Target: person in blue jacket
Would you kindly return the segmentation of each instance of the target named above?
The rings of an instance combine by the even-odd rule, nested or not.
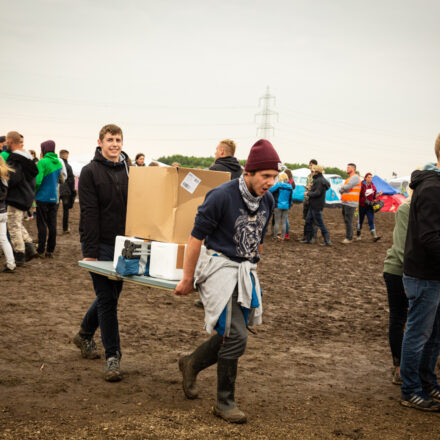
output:
[[[268,190],[273,194],[275,201],[274,218],[273,237],[274,239],[285,240],[286,230],[286,219],[287,219],[289,210],[293,203],[293,188],[288,182],[288,176],[284,173],[279,175],[279,181],[272,187]],[[278,232],[281,224],[281,236]]]

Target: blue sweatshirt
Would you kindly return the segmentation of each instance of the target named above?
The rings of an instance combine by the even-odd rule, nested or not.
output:
[[[259,208],[255,214],[250,214],[241,196],[238,179],[236,179],[225,183],[207,193],[204,202],[198,209],[191,235],[197,239],[204,240],[207,248],[222,253],[234,261],[240,262],[246,260],[256,263],[260,258],[258,249],[267,231],[268,223],[274,208],[274,200],[271,193],[267,192],[261,200]]]

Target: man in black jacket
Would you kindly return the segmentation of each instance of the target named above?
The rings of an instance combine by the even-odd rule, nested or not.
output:
[[[17,266],[23,266],[25,261],[37,256],[37,252],[30,236],[23,224],[24,216],[31,207],[35,196],[36,178],[38,170],[32,159],[31,155],[23,149],[23,137],[17,132],[8,132],[6,138],[9,154],[6,161],[9,166],[15,170],[10,175],[10,179],[8,185],[8,191],[6,199],[8,216],[8,228]]]
[[[330,184],[323,175],[324,171],[322,166],[318,165],[312,165],[311,169],[313,182],[310,190],[305,192],[308,199],[309,207],[306,217],[306,220],[304,228],[304,239],[300,242],[304,243],[311,244],[313,237],[317,237],[314,231],[314,224],[316,224],[320,229],[325,242],[321,245],[331,246],[330,235],[323,221],[322,213],[325,203],[325,199],[326,191],[330,188]]]
[[[80,237],[84,260],[95,261],[113,261],[115,238],[118,235],[124,235],[125,226],[129,168],[126,161],[127,155],[122,152],[123,136],[122,131],[117,125],[109,124],[101,129],[94,159],[82,169],[79,181],[80,223]],[[81,350],[83,358],[94,359],[99,357],[93,337],[96,330],[100,326],[102,342],[105,349],[106,363],[105,380],[113,382],[121,380],[120,365],[121,351],[118,325],[117,310],[118,299],[122,288],[122,281],[111,280],[104,276],[91,273],[96,298],[84,317],[79,332],[74,338],[74,342]]]
[[[63,204],[63,234],[71,233],[70,232],[68,224],[69,220],[69,210],[72,209],[76,196],[75,181],[72,168],[68,162],[69,151],[65,150],[60,150],[59,155],[64,163],[66,170],[67,174],[67,178],[64,183],[60,184],[60,198]]]
[[[409,310],[406,330],[402,345],[401,369],[402,387],[402,405],[426,411],[440,411],[440,388],[437,382],[437,377],[434,371],[440,351],[440,135],[436,139],[435,150],[437,158],[437,163],[431,163],[425,166],[422,171],[416,171],[412,172],[410,187],[414,190],[411,203],[404,257],[404,270],[403,281],[406,294],[409,300]]]
[[[235,179],[240,177],[242,173],[242,169],[238,161],[234,156],[236,148],[235,142],[229,139],[221,140],[216,149],[215,156],[215,163],[208,169],[215,171],[222,171],[231,173],[231,180]]]

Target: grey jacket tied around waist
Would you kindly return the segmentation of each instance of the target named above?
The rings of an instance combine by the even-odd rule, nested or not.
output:
[[[238,289],[238,297],[237,301],[241,306],[251,310],[248,323],[249,326],[258,325],[262,323],[262,304],[261,289],[257,273],[257,265],[246,260],[240,263],[233,261],[224,255],[214,252],[216,251],[208,250],[200,256],[194,275],[195,278],[194,285],[198,290],[204,306],[205,314],[205,329],[211,334],[221,314],[230,301],[236,285]],[[253,286],[252,284],[251,273],[253,277],[259,306],[256,308],[251,309]],[[225,335],[229,336],[230,326],[226,325]]]

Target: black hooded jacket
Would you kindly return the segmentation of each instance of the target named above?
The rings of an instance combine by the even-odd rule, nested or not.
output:
[[[440,173],[432,170],[424,171],[417,170],[412,173],[410,186],[414,191],[412,196],[404,256],[404,274],[415,278],[427,280],[440,280]]]
[[[309,205],[312,209],[317,210],[323,210],[325,203],[325,197],[326,191],[330,188],[330,184],[326,178],[320,173],[313,175],[313,183],[311,189],[307,194],[309,201]]]
[[[218,158],[215,162],[209,169],[215,171],[222,171],[231,173],[231,180],[235,179],[240,177],[242,173],[242,169],[238,161],[235,157],[231,156],[226,157]]]
[[[94,158],[88,165],[84,166],[80,174],[78,190],[80,205],[80,223],[79,228],[80,238],[83,248],[83,256],[89,258],[99,258],[99,243],[114,245],[116,235],[124,235],[125,229],[128,183],[128,167],[125,153],[121,153],[122,161],[116,163],[108,161],[102,156],[101,148],[97,147]]]
[[[35,197],[36,177],[38,173],[38,168],[32,160],[17,152],[11,152],[7,160],[7,164],[15,171],[10,173],[10,178],[8,184],[8,190],[6,198],[6,203],[20,210],[25,211],[29,210],[31,207]]]

